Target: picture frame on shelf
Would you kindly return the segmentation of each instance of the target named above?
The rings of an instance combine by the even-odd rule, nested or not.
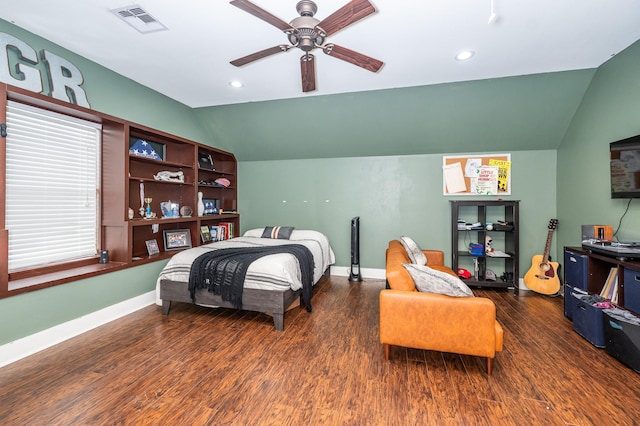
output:
[[[169,201],[165,201],[167,202],[162,202],[160,203],[162,215],[162,218],[175,218],[180,216],[179,209],[179,205],[180,204]]]
[[[214,165],[214,163],[211,155],[210,154],[202,153],[198,153],[198,164],[200,169],[211,170],[211,171],[215,170]]]
[[[165,250],[169,251],[172,250],[178,250],[190,248],[192,247],[190,231],[189,229],[180,229],[176,230],[164,230],[163,233],[164,240]]]
[[[203,199],[204,207],[204,215],[210,215],[219,214],[220,208],[220,200],[218,199]]]
[[[144,139],[131,136],[129,142],[129,154],[133,156],[151,159],[161,161],[165,161],[166,157],[166,145]]]
[[[154,239],[150,240],[145,241],[147,249],[149,256],[153,256],[159,254],[160,250],[157,241]]]

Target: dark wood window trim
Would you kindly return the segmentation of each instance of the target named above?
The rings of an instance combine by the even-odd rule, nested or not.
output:
[[[0,297],[7,297],[77,280],[88,278],[121,269],[127,266],[125,262],[110,262],[106,264],[100,264],[97,258],[90,259],[15,272],[9,274],[6,260],[8,256],[8,232],[5,228],[5,215],[4,207],[0,211],[0,256],[2,260],[0,268]],[[113,119],[84,108],[73,105],[51,98],[7,85],[0,85],[0,116],[1,122],[6,122],[6,107],[7,101],[11,100],[58,113],[102,124],[107,119]],[[0,203],[3,207],[6,201],[5,189],[6,185],[4,173],[0,179]],[[6,162],[6,145],[2,144],[0,159],[3,169]]]
[[[89,278],[123,269],[129,267],[126,263],[120,262],[111,262],[103,264],[97,262],[93,263],[64,269],[8,281],[8,290],[1,297],[6,297],[50,287],[78,280]]]

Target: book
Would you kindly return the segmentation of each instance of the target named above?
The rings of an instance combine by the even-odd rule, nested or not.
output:
[[[608,276],[603,285],[599,294],[601,297],[606,298],[606,296],[608,293],[609,289],[611,285],[611,271],[610,271]]]
[[[222,231],[224,234],[224,239],[227,239],[234,238],[235,234],[235,231],[233,222],[220,222],[218,226],[222,227]]]
[[[212,241],[211,234],[209,227],[205,225],[204,225],[200,227],[200,231],[201,239],[203,243],[207,243]]]
[[[218,226],[211,226],[210,229],[211,241],[213,242],[218,241]]]
[[[600,296],[606,299],[610,300],[613,293],[613,289],[614,281],[615,281],[617,285],[617,267],[612,267],[609,272],[608,276],[600,292]]]
[[[227,232],[226,225],[222,222],[218,224],[218,241],[222,241],[226,239],[227,239]]]

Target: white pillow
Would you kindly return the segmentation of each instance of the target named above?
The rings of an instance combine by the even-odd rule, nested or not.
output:
[[[402,264],[407,270],[413,278],[416,288],[421,292],[441,294],[457,297],[474,297],[473,293],[469,287],[459,278],[444,272],[433,269],[427,266],[423,266],[414,264]]]
[[[401,244],[402,244],[406,251],[408,256],[413,264],[423,265],[427,265],[427,260],[426,256],[421,249],[414,240],[409,237],[403,236],[400,239]]]

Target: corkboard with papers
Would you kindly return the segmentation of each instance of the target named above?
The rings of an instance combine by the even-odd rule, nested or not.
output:
[[[493,154],[491,155],[471,155],[443,156],[443,195],[481,195],[498,196],[511,194],[511,154]]]

